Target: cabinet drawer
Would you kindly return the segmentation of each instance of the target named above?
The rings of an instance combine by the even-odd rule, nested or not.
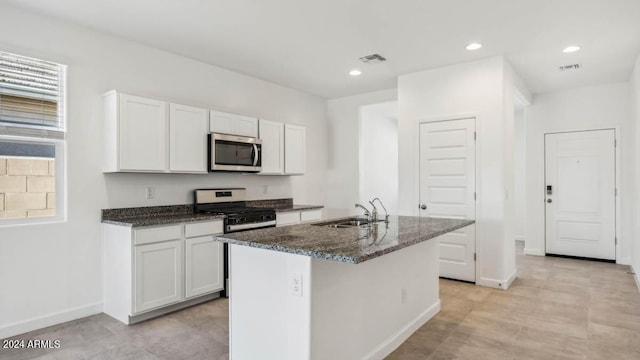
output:
[[[301,211],[300,216],[300,221],[303,222],[307,222],[316,221],[321,219],[321,211],[322,210],[318,209],[317,210],[313,210]]]
[[[223,233],[223,220],[219,220],[215,221],[185,224],[185,237],[189,238],[209,235],[219,234]]]
[[[169,226],[134,230],[134,245],[139,245],[163,241],[169,240],[180,239],[182,236],[181,225],[176,225],[172,226]]]
[[[287,212],[277,213],[276,216],[276,226],[282,226],[298,224],[300,223],[300,213],[299,211],[296,211],[292,212]]]

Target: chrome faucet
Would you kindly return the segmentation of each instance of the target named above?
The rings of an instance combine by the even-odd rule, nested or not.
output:
[[[370,222],[371,220],[371,213],[367,208],[360,204],[356,203],[355,206],[356,208],[360,208],[363,209],[365,215]]]
[[[385,211],[385,222],[388,223],[389,221],[389,215],[386,208],[382,202],[378,197],[374,198],[370,203],[374,208],[375,220],[373,221],[377,221],[377,210],[374,204],[375,201],[377,200]]]
[[[370,201],[368,202],[372,205],[371,220],[373,222],[377,222],[378,220],[378,212],[376,207],[373,202],[374,201]]]

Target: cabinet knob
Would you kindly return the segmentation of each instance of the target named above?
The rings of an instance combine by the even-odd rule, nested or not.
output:
[[[425,204],[421,204],[423,205],[420,205],[420,209],[425,210],[427,209],[427,206]]]
[[[547,199],[546,202],[548,203],[552,203],[552,199]]]

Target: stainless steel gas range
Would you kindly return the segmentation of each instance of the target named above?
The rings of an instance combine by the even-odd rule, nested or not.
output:
[[[225,215],[224,224],[224,233],[230,233],[268,227],[275,227],[276,223],[276,217],[275,210],[271,208],[266,208],[250,207],[246,205],[246,188],[233,188],[221,189],[217,188],[215,189],[198,189],[194,190],[194,211],[197,213],[204,213]],[[223,296],[228,297],[229,282],[228,259],[228,245],[224,243],[224,263],[225,289]]]

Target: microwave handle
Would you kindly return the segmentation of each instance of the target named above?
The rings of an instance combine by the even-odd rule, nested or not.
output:
[[[259,159],[258,148],[256,144],[253,144],[253,165],[254,167],[257,166],[258,160]]]

